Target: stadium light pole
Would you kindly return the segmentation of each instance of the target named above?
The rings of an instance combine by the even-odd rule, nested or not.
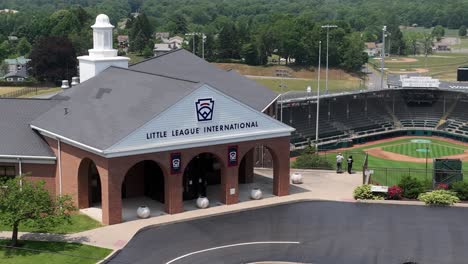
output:
[[[383,89],[384,75],[384,68],[385,50],[385,36],[387,27],[385,26],[383,26],[382,33],[382,40],[383,40],[382,44],[381,61],[381,87],[379,88]]]
[[[319,41],[319,54],[318,71],[318,75],[317,94],[317,101],[316,120],[316,135],[315,139],[316,151],[318,151],[318,147],[319,125],[319,106],[320,88],[320,80],[321,62],[321,41]]]
[[[329,24],[321,26],[321,28],[325,28],[327,29],[326,46],[326,80],[325,87],[326,85],[325,94],[328,94],[329,90],[328,89],[328,80],[329,56],[329,29],[332,28],[337,28],[337,25],[330,25]]]
[[[307,98],[308,110],[308,123],[310,127],[311,114],[310,109],[310,100],[311,88],[312,90],[311,86],[307,86],[306,90],[307,94]]]

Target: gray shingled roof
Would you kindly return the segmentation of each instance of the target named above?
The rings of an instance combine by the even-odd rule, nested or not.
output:
[[[25,99],[0,99],[0,155],[12,156],[34,156],[55,157],[52,151],[42,137],[29,127],[30,122],[59,103],[59,101],[53,100]]]
[[[61,103],[42,115],[32,122],[34,126],[96,148],[103,150],[113,145],[139,127],[150,121],[154,117],[199,87],[198,83],[181,79],[177,79],[145,73],[114,67],[110,67],[97,76],[54,97],[56,99],[64,99]]]
[[[227,72],[213,65],[183,49],[179,49],[130,66],[130,69],[150,73],[159,74],[192,80],[205,83],[217,88],[224,93],[242,102],[259,111],[263,111],[278,95],[274,92],[262,85],[241,75],[234,71]]]

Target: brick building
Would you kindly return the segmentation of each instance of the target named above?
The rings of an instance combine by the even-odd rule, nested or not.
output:
[[[99,15],[94,26],[95,47],[90,52],[90,56],[80,57],[80,71],[88,69],[82,83],[66,90],[48,100],[18,99],[0,99],[0,109],[3,117],[0,121],[0,174],[7,176],[29,173],[28,178],[46,180],[46,187],[54,194],[70,194],[79,208],[85,208],[98,204],[102,207],[102,223],[113,224],[122,222],[122,200],[132,197],[145,196],[163,203],[166,212],[172,214],[182,212],[184,200],[190,200],[202,195],[210,196],[205,186],[219,186],[219,200],[225,204],[238,203],[239,185],[253,181],[254,149],[259,146],[266,147],[274,160],[273,194],[287,196],[289,183],[289,138],[293,129],[271,117],[277,95],[268,89],[232,71],[227,72],[214,66],[182,49],[128,67],[121,67],[127,58],[117,57],[110,46],[95,46],[100,43],[113,43],[95,39],[108,36],[109,23],[107,16]]]

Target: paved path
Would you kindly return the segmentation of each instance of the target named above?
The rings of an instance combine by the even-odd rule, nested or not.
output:
[[[369,204],[317,201],[282,205],[202,219],[145,229],[137,234],[123,250],[109,262],[117,264],[125,263],[146,264],[155,263],[178,264],[190,264],[221,263],[228,264],[249,263],[259,261],[284,261],[306,263],[334,264],[338,263],[355,264],[400,264],[409,261],[413,263],[435,264],[448,263],[455,264],[467,263],[468,253],[465,246],[468,239],[468,229],[466,225],[468,210],[455,208]]]

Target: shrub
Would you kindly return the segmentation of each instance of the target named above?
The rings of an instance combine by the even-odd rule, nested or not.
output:
[[[293,168],[304,169],[318,168],[323,169],[332,169],[333,167],[326,159],[322,159],[318,154],[314,154],[304,153],[296,158],[296,159],[292,165]]]
[[[414,199],[418,198],[419,194],[424,193],[425,189],[423,182],[420,181],[415,178],[408,176],[404,176],[398,185],[401,189],[402,188],[403,192],[402,196],[409,199]]]
[[[459,199],[454,192],[446,190],[441,189],[439,190],[435,190],[431,192],[428,192],[420,194],[418,198],[421,201],[425,202],[426,205],[443,205],[445,206],[452,205],[457,202],[459,202]]]
[[[449,187],[448,184],[442,183],[438,183],[435,188],[437,190],[448,190]]]
[[[452,191],[456,193],[457,197],[461,200],[468,200],[468,182],[460,181],[453,183],[451,186]]]
[[[354,199],[371,200],[383,200],[384,198],[384,196],[376,194],[373,194],[371,190],[371,185],[363,185],[356,187],[355,190],[354,189],[353,194]]]
[[[393,200],[401,200],[402,198],[403,189],[396,185],[395,185],[388,188],[388,199]]]
[[[355,188],[354,192],[353,190],[353,195],[354,199],[373,199],[373,195],[371,191],[371,186],[369,185],[363,185]]]

